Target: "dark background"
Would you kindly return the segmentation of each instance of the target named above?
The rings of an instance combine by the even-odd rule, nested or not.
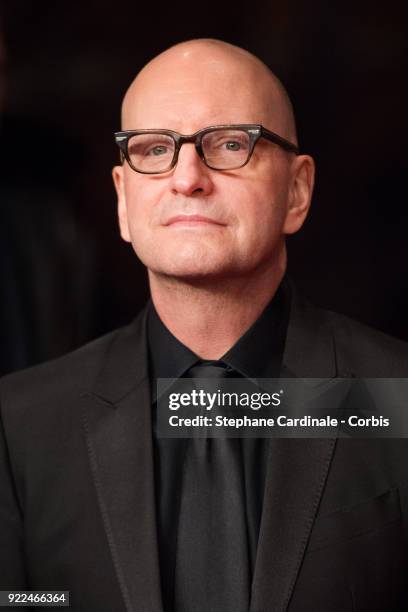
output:
[[[313,155],[317,164],[317,181],[312,212],[302,232],[289,239],[289,273],[314,303],[342,312],[408,341],[407,208],[406,185],[408,8],[405,3],[258,2],[226,3],[80,2],[46,2],[38,0],[11,0],[0,9],[6,50],[5,71],[6,94],[0,126],[0,241],[2,298],[0,307],[2,339],[0,372],[9,371],[56,356],[130,320],[147,298],[146,274],[129,245],[121,242],[116,222],[115,199],[110,172],[118,157],[111,133],[118,128],[121,97],[138,70],[152,57],[174,43],[194,37],[216,37],[242,46],[262,58],[282,79],[293,99],[302,151]]]

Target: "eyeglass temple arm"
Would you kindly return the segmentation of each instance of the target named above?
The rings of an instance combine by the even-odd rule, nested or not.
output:
[[[301,152],[298,147],[289,141],[283,138],[277,134],[263,127],[261,129],[261,134],[265,137],[276,143],[284,149],[297,155]]]

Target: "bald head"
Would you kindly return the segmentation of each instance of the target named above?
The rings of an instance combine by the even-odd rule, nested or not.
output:
[[[294,113],[288,94],[280,81],[261,60],[245,50],[225,42],[212,39],[199,39],[180,43],[171,47],[150,61],[138,74],[127,91],[122,104],[122,129],[161,128],[173,129],[182,133],[193,132],[210,124],[259,123],[292,142],[297,143]]]

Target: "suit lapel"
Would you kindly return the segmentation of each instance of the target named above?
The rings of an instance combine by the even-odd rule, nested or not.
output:
[[[276,612],[287,610],[322,494],[336,442],[334,439],[271,439],[262,516],[252,591],[251,612],[272,609]],[[282,369],[282,377],[331,378],[337,375],[334,338],[315,309],[302,302],[292,286],[291,310]]]
[[[149,383],[147,367],[147,349],[145,333],[146,309],[137,318],[133,324],[119,333],[109,348],[102,367],[93,389],[82,394],[83,408],[83,420],[92,475],[112,557],[127,612],[137,610],[146,611],[162,609],[155,512],[153,454]]]

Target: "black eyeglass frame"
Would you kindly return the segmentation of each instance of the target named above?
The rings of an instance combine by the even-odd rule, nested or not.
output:
[[[211,126],[201,129],[190,135],[183,135],[171,130],[165,129],[146,129],[119,131],[114,133],[115,141],[120,148],[122,164],[125,159],[133,170],[139,173],[146,174],[160,174],[168,172],[176,165],[181,146],[185,143],[193,143],[200,158],[207,167],[216,170],[226,171],[240,168],[246,165],[250,160],[257,141],[262,137],[279,146],[287,152],[299,155],[299,148],[294,144],[275,133],[269,130],[260,124],[237,124],[235,125],[221,125]],[[202,139],[207,133],[227,129],[245,131],[249,137],[249,148],[247,160],[238,166],[231,168],[215,168],[208,164],[205,158],[201,145]],[[128,145],[129,139],[133,136],[141,134],[156,134],[154,133],[167,135],[173,138],[175,145],[174,155],[169,165],[166,169],[158,171],[143,171],[134,167],[130,159],[128,151]]]

